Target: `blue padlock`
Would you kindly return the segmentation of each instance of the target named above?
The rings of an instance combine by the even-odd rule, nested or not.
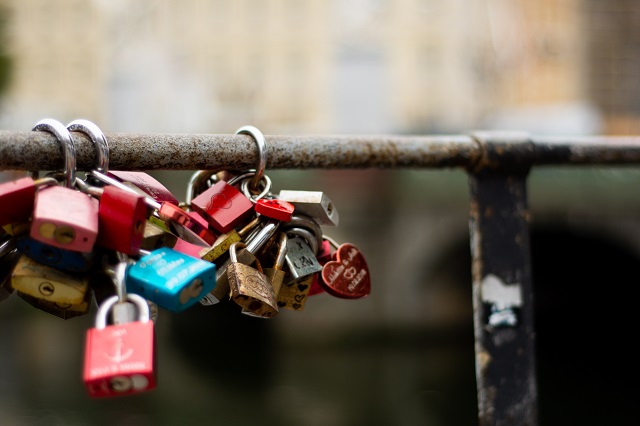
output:
[[[167,247],[162,247],[143,256],[135,263],[129,266],[127,270],[126,288],[128,292],[135,293],[155,303],[161,307],[176,312],[182,311],[196,303],[213,289],[216,284],[216,268],[215,264],[182,253]]]
[[[94,252],[80,252],[63,249],[41,242],[26,235],[22,235],[16,238],[16,246],[19,251],[30,258],[39,263],[66,272],[86,272],[90,270],[93,265]]]

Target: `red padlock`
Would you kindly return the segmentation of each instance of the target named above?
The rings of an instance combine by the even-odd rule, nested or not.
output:
[[[369,295],[371,290],[371,279],[367,263],[361,251],[354,245],[350,243],[344,243],[336,247],[336,251],[332,254],[332,260],[328,261],[322,268],[321,273],[321,278],[318,282],[326,292],[338,298],[353,299],[365,297]]]
[[[0,209],[0,227],[9,224],[28,221],[30,219],[33,212],[36,191],[39,186],[52,185],[56,185],[59,183],[53,178],[46,178],[35,180],[30,177],[25,177],[0,184],[0,204],[8,207]]]
[[[83,380],[90,396],[95,397],[108,397],[138,393],[154,389],[157,383],[155,339],[154,323],[149,319],[149,306],[144,298],[135,294],[126,294],[127,299],[135,304],[138,309],[138,321],[131,322],[114,325],[107,325],[107,319],[109,311],[120,299],[117,295],[106,299],[97,311],[95,327],[87,331],[85,350]]]
[[[143,196],[139,196],[119,189],[113,186],[106,185],[100,198],[99,209],[99,224],[98,245],[130,255],[138,255],[144,235],[145,226],[148,215],[148,209]]]
[[[256,213],[278,220],[285,222],[291,221],[294,211],[294,205],[286,201],[277,199],[269,199],[261,198],[256,201],[255,208]]]
[[[78,179],[77,184],[82,191],[99,199],[99,228],[97,245],[129,255],[135,255],[139,254],[149,213],[144,196],[109,185],[100,188],[91,186]]]
[[[253,204],[249,198],[236,188],[224,181],[220,181],[199,195],[191,201],[191,208],[205,218],[212,227],[221,233],[225,233],[236,227],[253,209]]]
[[[82,252],[91,252],[98,236],[98,218],[99,204],[97,200],[79,191],[67,187],[57,186],[52,186],[38,190],[36,196],[30,232],[31,237],[43,243],[64,249]]]

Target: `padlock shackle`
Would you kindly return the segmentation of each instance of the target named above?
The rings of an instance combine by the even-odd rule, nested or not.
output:
[[[230,262],[234,263],[238,263],[236,247],[242,248],[246,248],[246,244],[239,241],[236,241],[230,245],[228,250],[230,259]]]
[[[301,214],[294,214],[289,222],[285,223],[282,227],[286,229],[283,229],[288,232],[292,228],[304,228],[312,232],[315,238],[315,244],[308,241],[310,246],[315,245],[316,249],[314,251],[316,254],[322,243],[323,236],[322,234],[322,230],[319,224],[311,217],[307,215]],[[306,237],[302,237],[306,239]]]
[[[75,146],[70,132],[62,123],[56,120],[48,118],[46,118],[37,122],[35,126],[31,129],[34,131],[45,131],[53,134],[57,139],[61,146],[63,151],[64,165],[63,173],[66,187],[71,188],[75,185],[76,177],[76,170],[77,166],[76,159]]]
[[[251,136],[254,140],[258,149],[258,165],[255,170],[255,173],[251,182],[250,190],[257,190],[260,181],[263,177],[267,162],[266,147],[266,141],[264,136],[260,130],[255,127],[250,125],[240,127],[236,130],[235,134],[246,134]]]
[[[318,243],[313,233],[306,228],[298,227],[292,227],[282,230],[289,236],[296,236],[301,238],[305,240],[310,248],[314,255],[318,255],[319,247]]]
[[[90,138],[93,143],[97,153],[97,164],[96,171],[107,174],[109,165],[109,148],[107,140],[104,134],[99,127],[89,120],[82,119],[78,119],[71,122],[67,125],[67,129],[70,131],[80,132],[85,134]]]
[[[107,322],[107,315],[109,311],[115,304],[120,302],[118,295],[114,295],[105,300],[99,307],[96,316],[95,329],[105,329]],[[147,301],[143,297],[133,293],[131,293],[126,296],[128,301],[134,303],[138,308],[138,321],[145,323],[150,320],[150,313]]]

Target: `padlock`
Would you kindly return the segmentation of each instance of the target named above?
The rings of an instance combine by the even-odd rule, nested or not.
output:
[[[84,298],[81,302],[76,304],[55,302],[49,301],[38,297],[34,297],[25,293],[19,291],[15,291],[19,297],[34,307],[38,309],[63,319],[65,320],[87,314],[91,308],[92,292],[90,288],[86,293]]]
[[[170,232],[166,227],[159,226],[153,219],[153,216],[145,222],[145,227],[140,249],[151,251],[163,247],[168,247],[173,248],[178,240],[178,237]]]
[[[130,255],[137,255],[141,247],[146,221],[149,213],[144,196],[134,194],[111,185],[107,185],[102,188],[94,187],[78,179],[76,183],[81,191],[99,199],[98,217],[99,221],[99,231],[96,243],[102,247]]]
[[[152,176],[145,172],[125,171],[117,171],[109,170],[108,176],[112,177],[123,183],[125,185],[140,190],[142,194],[149,196],[157,202],[162,203],[166,202],[178,206],[179,202],[176,198],[165,186]]]
[[[237,257],[240,263],[251,264],[255,260],[255,255],[274,234],[277,230],[280,222],[272,219],[260,220],[265,223],[260,227],[256,227],[257,233],[247,237],[246,247],[237,253]],[[218,266],[216,274],[216,286],[213,290],[200,300],[200,303],[207,306],[215,304],[222,300],[229,298],[230,290],[227,273],[227,269],[230,263],[230,258],[227,258],[222,264]]]
[[[284,282],[281,286],[277,298],[277,304],[279,308],[297,311],[301,311],[304,309],[309,293],[313,279],[313,275],[298,281],[294,281]]]
[[[26,177],[0,184],[0,203],[4,206],[11,206],[0,210],[0,226],[10,225],[16,223],[24,223],[30,220],[33,212],[36,193],[38,188],[52,185],[58,185],[58,181],[52,177],[48,177],[36,180],[30,177]]]
[[[275,198],[261,198],[256,201],[254,208],[256,213],[278,220],[285,222],[289,222],[292,218],[294,211],[294,205],[286,201]]]
[[[127,291],[138,294],[166,309],[176,312],[180,312],[191,306],[216,287],[216,265],[176,251],[166,246],[143,256],[135,263],[128,268],[127,275]]]
[[[19,251],[39,263],[63,271],[71,273],[76,272],[88,272],[93,266],[95,252],[81,252],[62,249],[52,245],[43,243],[26,235],[22,235],[16,238],[16,245]]]
[[[322,268],[307,241],[313,238],[305,239],[299,236],[295,236],[287,239],[287,252],[285,258],[285,262],[289,272],[289,278],[286,283],[295,283],[304,280],[320,272]],[[303,233],[299,229],[297,233]],[[288,237],[291,230],[288,230]]]
[[[82,252],[91,252],[98,236],[98,218],[99,204],[97,200],[79,191],[70,188],[59,186],[52,186],[37,190],[30,233],[31,237],[46,244],[64,249]]]
[[[197,196],[191,202],[191,208],[202,215],[214,229],[221,233],[226,233],[239,224],[249,213],[253,211],[253,202],[237,189],[225,181],[219,181],[213,186]]]
[[[371,290],[371,279],[367,263],[361,251],[354,245],[350,243],[344,243],[339,245],[331,239],[328,240],[338,249],[332,254],[332,259],[323,265],[318,284],[322,286],[327,293],[339,298],[352,299],[356,299],[368,296]]]
[[[30,296],[43,299],[51,302],[63,304],[80,304],[85,298],[87,291],[89,291],[88,280],[88,274],[72,273],[66,272],[38,263],[25,255],[21,255],[11,275],[11,284],[14,289]]]
[[[230,258],[230,263],[227,269],[227,272],[231,294],[230,296],[233,301],[244,309],[256,316],[267,318],[273,317],[278,313],[278,309],[274,292],[269,280],[262,270],[259,260],[255,259],[256,269],[250,266],[239,262],[236,256],[236,247],[246,247],[245,243],[237,242],[232,244],[229,250]]]
[[[279,232],[277,238],[277,243],[276,245],[277,249],[273,267],[269,268],[264,268],[264,272],[270,282],[274,292],[277,297],[286,275],[286,271],[283,268],[287,251],[287,244],[288,238],[285,232]]]
[[[312,217],[319,225],[337,226],[339,222],[339,214],[333,203],[326,194],[320,191],[281,190],[278,195],[278,199],[292,203],[295,209],[295,214],[303,214]]]
[[[101,304],[96,314],[95,328],[87,330],[86,337],[83,376],[83,381],[91,397],[104,397],[133,394],[154,389],[157,383],[156,358],[156,340],[153,322],[149,318],[148,306],[144,298],[135,294],[128,294],[127,299],[131,302],[135,303],[138,309],[138,320],[118,325],[107,325],[108,312],[119,300],[118,296],[113,296]]]
[[[5,234],[0,237],[0,301],[6,300],[10,297],[14,290],[11,284],[11,279],[10,281],[11,274],[21,255],[16,247],[15,238],[7,234]]]
[[[316,256],[323,241],[323,235],[321,227],[316,220],[309,216],[297,213],[292,216],[290,221],[282,224],[282,229],[286,231],[289,234],[297,234],[305,239],[314,254]],[[312,235],[308,236],[310,232]]]
[[[159,218],[168,223],[171,231],[175,233],[181,238],[194,244],[199,244],[203,246],[207,246],[213,243],[216,238],[215,234],[207,227],[203,227],[200,221],[182,209],[177,205],[167,201],[159,202],[148,196],[144,199],[148,206],[155,210]],[[102,182],[133,193],[138,194],[137,192],[111,176],[93,170],[87,174]]]

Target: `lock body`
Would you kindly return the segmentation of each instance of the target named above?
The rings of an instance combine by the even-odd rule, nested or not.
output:
[[[333,203],[326,194],[320,191],[282,190],[278,194],[278,199],[289,202],[294,206],[296,214],[302,214],[313,218],[319,225],[337,226],[339,222],[339,214]]]
[[[211,187],[197,196],[191,202],[191,208],[203,216],[212,227],[221,233],[226,233],[238,225],[253,209],[253,203],[241,192],[231,185],[224,181],[219,181]]]
[[[229,265],[227,271],[231,293],[231,299],[237,304],[257,316],[269,318],[275,316],[278,312],[278,308],[274,292],[268,277],[262,272],[248,265],[238,262],[234,262]]]
[[[88,330],[86,336],[83,380],[90,396],[95,397],[105,397],[129,394],[154,389],[157,383],[156,374],[155,341],[154,324],[150,321],[144,322],[137,321],[116,325],[109,325],[102,329],[94,328]]]
[[[35,181],[29,177],[22,178],[0,184],[0,200],[3,206],[12,206],[9,208],[4,208],[0,210],[0,226],[18,222],[23,222],[29,219],[33,211],[36,188]]]
[[[11,285],[15,290],[37,298],[56,303],[67,304],[80,304],[84,300],[89,287],[88,284],[88,278],[83,274],[65,272],[36,262],[25,255],[21,255],[11,275]]]
[[[40,310],[61,318],[65,320],[87,314],[90,311],[92,291],[87,291],[84,300],[80,303],[76,304],[53,302],[26,294],[21,292],[16,292],[19,297],[34,307]]]
[[[47,244],[64,249],[83,252],[91,252],[97,239],[98,231],[98,212],[99,208],[97,200],[79,191],[60,186],[52,186],[38,190],[36,196],[30,234],[32,238]]]
[[[104,187],[104,191],[100,198],[99,207],[99,232],[97,242],[100,246],[130,255],[138,254],[143,240],[148,213],[148,209],[143,197],[123,190],[113,186],[108,185]]]
[[[143,257],[137,262],[128,268],[126,284],[127,291],[138,294],[166,309],[176,312],[181,311],[191,306],[216,287],[216,265],[179,252],[170,248],[160,248]]]
[[[90,270],[93,265],[94,256],[94,252],[80,252],[63,249],[50,245],[34,239],[26,235],[22,235],[16,238],[16,245],[19,251],[39,263],[62,271],[71,272],[86,272]]]

